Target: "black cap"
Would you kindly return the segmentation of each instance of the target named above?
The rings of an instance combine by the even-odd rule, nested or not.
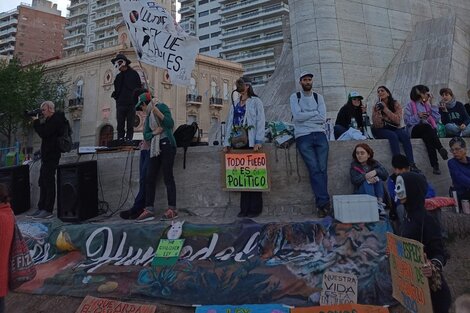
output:
[[[123,54],[120,53],[116,55],[116,57],[111,60],[112,64],[116,64],[114,63],[119,60],[123,60],[127,63],[125,64],[128,65],[132,62]]]
[[[252,84],[252,80],[251,78],[247,76],[244,76],[240,78],[244,81],[245,84],[250,84],[250,85]]]

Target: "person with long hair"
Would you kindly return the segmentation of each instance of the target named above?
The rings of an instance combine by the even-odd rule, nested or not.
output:
[[[336,140],[344,133],[348,130],[351,124],[352,117],[357,123],[358,130],[364,131],[364,127],[363,114],[366,112],[367,106],[362,102],[363,98],[357,91],[353,91],[349,93],[347,103],[342,107],[338,113],[335,124],[334,129],[334,135]]]
[[[400,154],[400,143],[402,143],[405,154],[410,164],[410,169],[416,171],[418,170],[415,163],[413,153],[410,137],[405,128],[401,126],[401,122],[403,114],[403,110],[401,104],[393,98],[392,94],[388,88],[384,86],[379,86],[377,89],[378,100],[372,110],[372,118],[373,124],[372,133],[376,139],[388,139],[393,156]]]
[[[407,105],[405,109],[404,119],[408,132],[412,138],[420,138],[424,141],[430,163],[433,169],[433,172],[436,176],[441,174],[437,157],[437,150],[444,160],[448,159],[447,151],[443,146],[438,137],[436,129],[437,124],[441,117],[438,111],[438,107],[432,104],[432,100],[433,98],[427,86],[421,85],[417,85],[411,88],[410,97],[411,101]]]
[[[229,111],[226,122],[226,134],[230,134],[225,137],[223,150],[225,153],[229,151],[233,145],[232,140],[235,133],[238,129],[242,128],[246,130],[248,136],[248,140],[244,146],[238,148],[245,149],[252,149],[259,152],[264,142],[265,132],[265,117],[263,104],[259,97],[254,92],[251,81],[248,77],[242,77],[239,81],[239,90],[240,96],[237,103],[232,106]],[[263,206],[262,192],[242,192],[240,198],[240,211],[237,216],[250,218],[260,216]]]
[[[7,188],[4,184],[0,184],[0,313],[5,313],[5,308],[4,297],[8,294],[9,268],[9,258],[14,229],[15,220],[13,212],[10,206],[10,201]]]
[[[383,203],[384,197],[384,186],[383,182],[387,179],[388,175],[387,171],[379,162],[374,159],[374,152],[370,146],[364,143],[361,143],[356,145],[352,154],[353,161],[351,162],[350,173],[351,182],[354,187],[354,193],[359,194],[366,194],[377,197],[378,202]]]

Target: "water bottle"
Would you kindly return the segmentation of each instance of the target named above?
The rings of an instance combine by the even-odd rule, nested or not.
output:
[[[358,125],[356,120],[353,116],[353,118],[351,118],[351,122],[350,126],[355,129],[359,128],[358,127]]]

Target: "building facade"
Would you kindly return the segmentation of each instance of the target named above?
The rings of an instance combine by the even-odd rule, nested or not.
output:
[[[33,0],[32,5],[21,4],[16,9],[0,14],[0,54],[9,57],[16,56],[24,64],[62,57],[64,43],[64,29],[66,20],[57,9],[58,5],[46,0]]]
[[[67,19],[68,20],[65,37],[66,45],[64,49],[65,56],[74,56],[85,52],[89,52],[118,45],[118,34],[115,28],[123,21],[119,3],[119,0],[71,0],[70,6],[67,8],[69,12]],[[155,1],[164,7],[175,17],[176,11],[176,4],[175,0],[157,0]]]

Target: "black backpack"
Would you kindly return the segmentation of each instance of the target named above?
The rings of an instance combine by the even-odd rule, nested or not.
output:
[[[65,118],[64,122],[63,129],[60,136],[57,139],[60,152],[63,153],[69,152],[71,151],[73,142],[72,141],[72,129],[71,129],[69,121]]]
[[[187,148],[191,145],[192,141],[198,130],[198,125],[195,121],[191,125],[185,124],[181,125],[175,130],[174,135],[176,142],[177,147],[183,147],[184,149],[183,169],[187,168],[186,167],[186,154]]]

